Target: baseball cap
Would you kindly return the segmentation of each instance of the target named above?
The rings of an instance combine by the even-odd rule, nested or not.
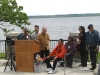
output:
[[[90,24],[88,25],[88,29],[92,28],[93,26],[94,25]]]

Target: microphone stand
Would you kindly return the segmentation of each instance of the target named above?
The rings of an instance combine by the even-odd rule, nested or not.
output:
[[[26,27],[25,29],[25,33],[24,31],[25,36],[25,40],[27,40],[26,35]]]
[[[64,56],[64,75],[66,75],[65,66],[65,65],[66,53]]]

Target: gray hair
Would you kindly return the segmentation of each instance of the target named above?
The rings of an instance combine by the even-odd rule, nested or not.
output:
[[[26,27],[24,27],[23,31],[28,31],[30,30]]]
[[[47,30],[47,28],[46,27],[42,27],[42,30]]]

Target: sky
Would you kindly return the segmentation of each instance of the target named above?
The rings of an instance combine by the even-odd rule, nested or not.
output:
[[[16,0],[18,4],[19,5],[20,5],[24,7],[23,12],[26,12],[28,16],[41,15],[51,15],[66,14],[73,14],[88,13],[100,13],[100,0]]]

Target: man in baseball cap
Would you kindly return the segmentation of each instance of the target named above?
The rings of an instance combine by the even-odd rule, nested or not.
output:
[[[92,26],[94,25],[90,24],[88,25],[88,29],[90,29],[94,27]]]
[[[86,33],[86,39],[85,37],[86,43],[86,50],[90,50],[90,56],[92,68],[91,66],[90,70],[94,70],[96,67],[96,61],[97,57],[96,57],[99,49],[100,39],[99,32],[96,30],[94,28],[92,24],[89,24],[88,27],[89,31],[87,32]]]

